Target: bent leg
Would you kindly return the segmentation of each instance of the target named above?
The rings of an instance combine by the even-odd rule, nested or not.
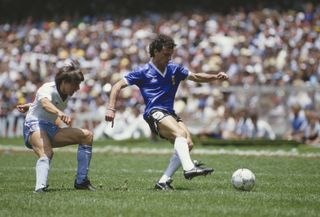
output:
[[[53,147],[61,147],[76,144],[84,144],[90,146],[92,146],[93,140],[93,135],[91,131],[85,129],[77,128],[63,128],[59,129],[53,139]]]
[[[171,179],[174,174],[179,168],[181,166],[181,162],[179,157],[176,151],[175,152],[171,158],[168,166],[161,178],[160,177],[159,183],[165,183],[169,180]]]
[[[76,183],[80,184],[84,182],[87,178],[89,170],[89,168],[92,156],[92,147],[93,135],[91,131],[85,129],[75,128],[61,128],[57,133],[54,138],[54,143],[55,147],[59,147],[68,145],[73,144],[79,144],[78,148],[77,157],[78,164],[77,168],[77,172]]]
[[[182,122],[178,122],[179,126],[184,129],[184,130],[187,134],[187,139],[190,152],[191,151],[194,145],[192,139],[191,134],[186,125]]]
[[[188,132],[187,133],[172,116],[167,116],[159,122],[158,126],[159,132],[162,136],[168,139],[173,142],[174,142],[174,148],[178,155],[180,159],[182,166],[185,171],[190,170],[195,167],[192,161],[189,153],[188,142],[187,138]]]
[[[77,154],[77,163],[78,161],[77,171],[76,182],[79,184],[83,182],[87,179],[88,174],[91,160],[92,156],[92,146],[87,145],[79,144]]]
[[[38,190],[47,188],[48,184],[48,178],[50,167],[50,163],[52,156],[53,158],[53,153],[50,141],[45,131],[35,131],[29,138],[29,143],[31,144],[34,151],[37,155],[40,158],[37,160],[36,167],[36,182],[35,191],[39,191]]]
[[[189,131],[185,129],[186,127],[182,125],[182,126],[172,117],[168,116],[161,120],[158,125],[159,131],[162,136],[167,136],[165,137],[171,139],[175,138],[174,143],[174,147],[176,152],[177,152],[184,170],[184,177],[187,179],[191,180],[193,177],[206,175],[211,173],[215,170],[211,168],[208,168],[196,167],[192,161],[190,156],[188,144],[188,135]],[[190,142],[191,140],[191,135],[190,137]]]
[[[181,162],[179,157],[176,151],[175,152],[171,158],[168,166],[162,177],[161,177],[159,181],[160,183],[164,183],[168,181],[179,168],[181,166]],[[187,132],[187,139],[190,152],[193,147],[193,143],[190,132],[189,132],[187,128],[183,122],[178,122],[181,127]]]

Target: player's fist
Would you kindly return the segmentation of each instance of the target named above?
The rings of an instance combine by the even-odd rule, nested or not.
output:
[[[30,106],[30,104],[24,104],[20,105],[17,105],[16,107],[19,112],[24,113],[28,111]]]
[[[112,122],[111,128],[112,126],[112,129],[114,125],[115,111],[114,110],[110,110],[108,109],[105,116],[105,120],[108,122]]]
[[[66,125],[71,126],[71,121],[72,121],[71,117],[70,117],[64,113],[62,112],[58,114],[58,116],[61,120],[62,121],[66,124]]]
[[[217,75],[217,79],[222,80],[228,80],[229,79],[228,75],[224,72],[219,72]]]

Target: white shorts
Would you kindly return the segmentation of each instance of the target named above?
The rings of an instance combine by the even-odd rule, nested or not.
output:
[[[24,125],[23,132],[25,145],[30,149],[32,149],[32,145],[28,143],[29,138],[32,134],[34,132],[38,131],[42,131],[46,132],[51,142],[59,129],[60,128],[56,125],[50,122],[41,120],[40,121],[34,120],[31,121],[28,121],[24,123]]]

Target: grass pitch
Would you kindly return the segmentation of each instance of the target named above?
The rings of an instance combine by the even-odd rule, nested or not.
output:
[[[44,194],[34,194],[35,174],[34,168],[37,157],[31,152],[0,151],[0,216],[88,216],[205,216],[247,216],[309,216],[320,216],[320,159],[316,157],[270,157],[223,155],[193,155],[193,158],[203,161],[216,169],[215,173],[206,177],[197,177],[190,181],[184,179],[181,170],[176,173],[173,184],[177,190],[170,192],[162,192],[153,190],[154,185],[167,165],[170,155],[164,154],[130,154],[94,153],[91,164],[90,177],[93,184],[98,187],[97,192],[80,191],[73,188],[73,183],[76,170],[76,153],[57,152],[54,157],[49,178],[49,192]],[[232,174],[237,168],[246,167],[252,170],[256,176],[256,187],[250,192],[243,192],[235,190],[232,186],[230,180]],[[169,148],[168,144],[161,144],[159,147]],[[291,147],[282,147],[285,151]],[[243,146],[243,151],[249,148]],[[313,151],[318,153],[318,149]]]

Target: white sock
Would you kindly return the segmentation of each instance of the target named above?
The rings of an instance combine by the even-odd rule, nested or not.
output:
[[[51,166],[52,158],[53,157],[49,158],[49,165],[48,176],[49,176]],[[48,186],[48,178],[47,179],[46,186]]]
[[[179,168],[181,166],[181,162],[178,155],[176,151],[175,152],[171,158],[168,166],[163,175],[160,179],[159,181],[160,183],[164,183],[168,181]]]
[[[171,178],[165,174],[163,174],[159,181],[159,183],[165,183]]]
[[[36,164],[36,183],[35,190],[46,187],[48,178],[49,169],[50,167],[49,162],[49,158],[47,157],[43,157],[39,158]]]
[[[188,146],[187,139],[183,137],[177,137],[175,140],[174,144],[174,148],[176,151],[180,159],[182,166],[185,171],[192,170],[190,169],[194,168],[194,165],[191,159]]]

